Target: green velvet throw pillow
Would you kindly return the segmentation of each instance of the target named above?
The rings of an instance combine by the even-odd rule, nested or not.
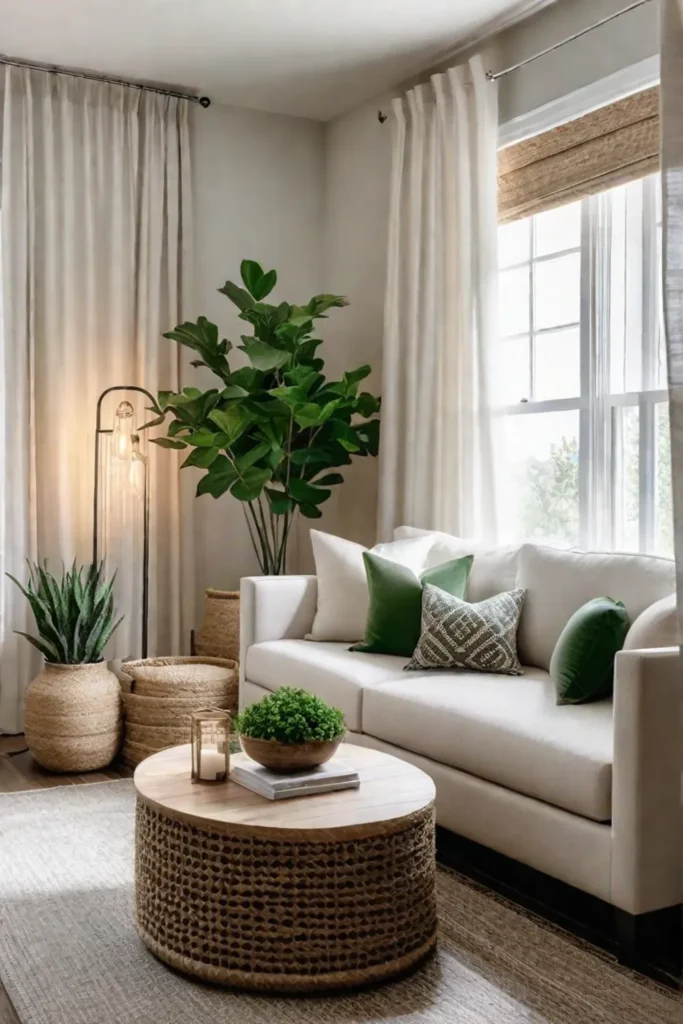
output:
[[[579,704],[597,700],[609,696],[613,688],[614,662],[617,653],[623,646],[630,623],[624,604],[607,597],[600,597],[587,602],[572,615],[563,630],[555,646],[550,663],[550,675],[557,691],[557,704]]]
[[[369,591],[369,609],[363,641],[352,646],[350,650],[371,653],[380,653],[411,657],[420,637],[423,585],[429,583],[456,597],[464,598],[467,582],[473,559],[472,554],[424,571],[419,579],[409,568],[367,551],[363,553]]]

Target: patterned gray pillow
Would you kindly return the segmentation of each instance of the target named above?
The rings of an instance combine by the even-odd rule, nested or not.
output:
[[[434,585],[426,584],[423,591],[422,612],[422,633],[406,670],[418,670],[442,668],[464,668],[493,673],[521,675],[522,669],[517,653],[516,636],[525,595],[525,589],[518,589],[500,594],[476,604],[471,604],[447,593]]]

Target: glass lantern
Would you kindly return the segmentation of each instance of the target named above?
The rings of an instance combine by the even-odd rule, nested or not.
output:
[[[135,410],[129,401],[121,401],[116,410],[113,431],[113,455],[116,460],[129,461],[132,455],[133,445],[132,439],[135,429]]]
[[[192,766],[191,777],[193,783],[212,784],[226,782],[229,773],[230,737],[230,716],[227,711],[216,708],[203,708],[191,714],[191,740]]]

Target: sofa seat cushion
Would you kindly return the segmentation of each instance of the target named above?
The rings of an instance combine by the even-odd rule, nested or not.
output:
[[[343,712],[347,728],[358,733],[361,729],[361,706],[363,691],[389,679],[400,677],[408,659],[399,656],[371,654],[350,651],[347,643],[326,642],[292,639],[263,642],[249,647],[246,654],[245,679],[274,692],[283,685],[308,690]]]
[[[579,815],[601,822],[611,820],[611,789],[613,746],[612,702],[608,700],[580,706],[557,706],[555,690],[547,671],[528,667],[520,678],[464,671],[412,674],[397,681],[386,681],[380,686],[366,691],[363,702],[363,733]]]

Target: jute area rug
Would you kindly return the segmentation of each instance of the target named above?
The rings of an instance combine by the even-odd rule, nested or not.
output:
[[[0,796],[0,976],[23,1024],[309,1024],[369,1024],[373,1022],[412,1024],[659,1024],[681,1024],[683,1008],[677,994],[635,976],[579,942],[445,870],[438,872],[440,937],[437,955],[407,978],[369,990],[338,997],[261,997],[214,988],[185,979],[158,962],[138,940],[133,923],[133,788],[130,780]]]

